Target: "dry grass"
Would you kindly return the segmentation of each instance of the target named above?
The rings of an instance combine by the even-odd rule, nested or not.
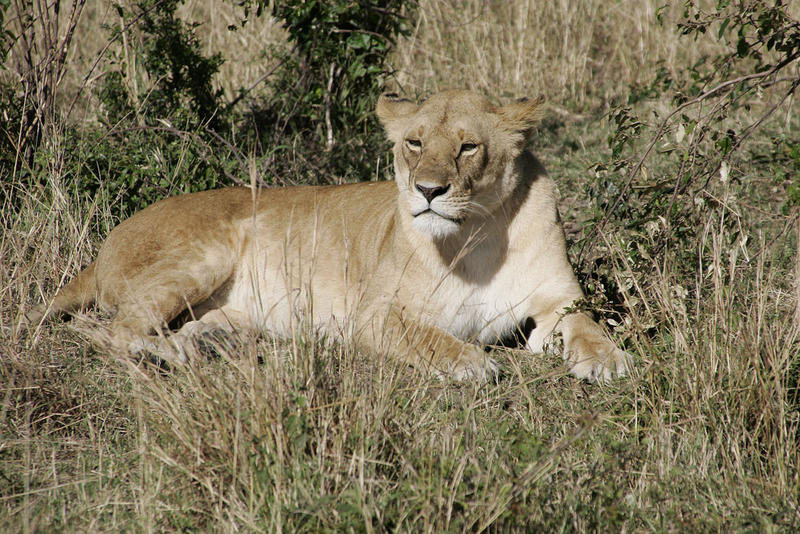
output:
[[[239,88],[248,89],[258,84],[274,65],[275,61],[271,48],[275,47],[280,48],[286,46],[286,34],[278,22],[266,15],[259,17],[251,16],[242,28],[241,23],[244,18],[243,12],[233,3],[220,2],[212,3],[196,0],[189,0],[178,9],[178,15],[187,20],[191,20],[200,24],[198,35],[202,40],[205,54],[223,53],[227,61],[221,66],[217,80],[228,101],[236,97]],[[238,27],[235,31],[228,30],[230,26]],[[228,54],[233,50],[237,51],[235,55]]]
[[[557,356],[531,357],[515,351],[498,353],[507,373],[499,385],[449,384],[322,340],[308,330],[289,340],[243,339],[236,348],[220,347],[220,357],[163,373],[93,350],[64,324],[46,325],[30,336],[14,333],[15,321],[23,300],[42,281],[57,281],[71,263],[89,258],[82,226],[91,213],[74,211],[69,201],[36,207],[34,197],[22,211],[39,214],[27,221],[11,221],[0,254],[12,269],[3,278],[2,436],[0,518],[7,531],[35,531],[37,527],[76,530],[222,530],[311,531],[330,530],[431,532],[477,530],[492,525],[511,530],[667,529],[687,524],[692,531],[798,525],[797,409],[787,404],[787,369],[796,359],[798,329],[794,295],[782,289],[781,271],[768,266],[781,255],[771,246],[749,266],[730,262],[726,231],[718,229],[722,212],[711,213],[699,239],[710,267],[698,271],[695,283],[707,289],[694,310],[676,287],[685,283],[667,256],[653,263],[654,276],[640,277],[627,293],[634,333],[628,341],[639,360],[635,376],[609,387],[587,386],[565,375]],[[607,249],[621,278],[630,275],[624,252],[607,233]],[[658,324],[655,335],[642,335],[647,324]]]
[[[663,59],[665,67],[676,69],[695,59],[703,49],[711,49],[713,44],[701,42],[697,48],[689,49],[676,43],[672,21],[680,9],[673,9],[662,12],[666,22],[661,26],[654,23],[658,2],[538,2],[530,0],[507,2],[422,0],[419,4],[419,16],[411,34],[399,41],[394,62],[399,86],[410,94],[433,92],[447,88],[464,87],[495,96],[545,95],[556,109],[585,110],[624,94],[630,85],[651,79],[657,67],[657,59]]]
[[[46,162],[48,181],[39,187],[18,185],[12,170],[0,169],[4,198],[0,262],[0,530],[10,532],[61,531],[356,531],[360,532],[527,531],[664,531],[797,530],[800,526],[799,373],[798,228],[780,215],[770,169],[743,158],[735,162],[731,181],[707,186],[696,236],[672,245],[653,258],[632,258],[629,234],[609,224],[595,243],[623,290],[628,320],[615,331],[638,359],[634,376],[606,387],[589,386],[566,376],[557,355],[531,357],[516,351],[496,351],[506,376],[495,385],[445,383],[301,330],[293,339],[241,339],[236,347],[220,346],[219,357],[167,372],[115,358],[66,323],[54,322],[23,333],[17,323],[28,306],[45,299],[90,259],[114,220],[106,198],[88,204],[73,196],[69,176],[55,155]],[[584,115],[653,71],[652,57],[664,57],[676,69],[698,53],[652,22],[654,3],[520,2],[422,2],[414,33],[399,42],[394,60],[400,85],[410,93],[464,85],[496,96],[545,93],[553,104]],[[591,211],[583,191],[588,166],[606,156],[607,126],[597,118],[542,131],[542,158],[562,186],[566,222],[579,223]],[[267,66],[256,43],[273,38],[267,24],[232,36],[220,30],[236,17],[216,8],[206,36],[211,49],[226,53],[230,88],[257,79]],[[79,84],[95,44],[79,38],[68,74]],[[790,109],[768,127],[796,138],[797,122]],[[108,10],[94,3],[81,24],[88,28]],[[645,245],[661,230],[642,228],[635,240]],[[696,252],[696,264],[686,265],[686,250]],[[93,315],[77,323],[81,330],[99,318]],[[770,144],[767,137],[752,140],[756,147]],[[199,18],[203,5],[186,5]]]

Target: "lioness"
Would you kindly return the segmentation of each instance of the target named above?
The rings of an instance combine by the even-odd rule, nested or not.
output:
[[[564,357],[576,377],[602,381],[624,374],[630,367],[630,355],[616,347],[586,314],[565,312],[583,294],[567,258],[564,235],[557,215],[555,185],[526,146],[539,116],[541,100],[522,100],[500,107],[472,92],[449,91],[434,95],[419,105],[389,93],[379,98],[376,112],[394,146],[395,181],[335,186],[264,189],[230,188],[177,196],[157,202],[113,228],[94,261],[57,294],[46,314],[75,312],[95,302],[116,313],[110,328],[113,344],[127,351],[155,350],[187,357],[192,337],[210,330],[255,330],[287,335],[300,315],[330,336],[350,340],[367,351],[384,351],[416,366],[459,379],[491,377],[498,366],[479,345],[494,342],[527,323],[535,325],[524,340],[529,351],[539,353],[554,330],[563,333]],[[187,308],[192,318],[169,338],[154,335]]]

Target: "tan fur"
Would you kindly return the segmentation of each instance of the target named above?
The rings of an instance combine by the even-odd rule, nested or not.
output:
[[[287,336],[303,317],[330,336],[352,340],[366,350],[388,352],[414,365],[457,378],[490,376],[498,367],[479,346],[508,334],[528,317],[536,322],[526,348],[539,353],[554,330],[563,332],[566,359],[577,377],[602,380],[626,373],[631,358],[606,338],[598,325],[582,313],[563,314],[582,294],[567,258],[564,236],[556,210],[555,187],[536,158],[525,147],[540,110],[541,100],[521,101],[498,108],[480,95],[461,91],[439,93],[420,105],[388,95],[381,96],[376,112],[394,144],[396,181],[337,186],[258,190],[231,188],[169,198],[148,207],[116,227],[104,243],[95,262],[58,293],[50,309],[54,312],[72,312],[94,301],[117,314],[111,326],[114,344],[126,350],[168,350],[154,334],[188,307],[193,317],[172,338],[184,358],[190,337],[211,329],[268,331]]]

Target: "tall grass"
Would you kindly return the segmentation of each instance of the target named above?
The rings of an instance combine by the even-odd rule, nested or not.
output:
[[[45,301],[91,257],[115,220],[114,198],[80,199],[59,157],[61,129],[52,130],[42,184],[22,186],[20,170],[0,168],[4,199],[0,259],[0,530],[11,532],[138,530],[431,532],[466,531],[797,530],[800,526],[800,439],[798,260],[796,216],[781,216],[782,188],[763,159],[777,135],[796,138],[797,118],[790,105],[767,124],[771,135],[755,136],[726,181],[716,178],[698,197],[698,225],[693,235],[669,242],[656,255],[644,255],[667,229],[656,222],[632,235],[623,221],[606,224],[591,247],[619,289],[625,312],[613,332],[637,358],[634,375],[605,387],[591,386],[568,377],[557,355],[531,356],[517,350],[494,350],[505,374],[497,384],[449,383],[320,337],[312,328],[301,328],[289,339],[242,337],[235,346],[216,346],[218,357],[167,371],[122,359],[88,340],[105,319],[101,313],[21,329],[18,322],[33,303]],[[564,109],[572,120],[548,122],[535,143],[562,191],[562,211],[573,239],[596,211],[585,190],[593,162],[606,158],[610,127],[596,111],[654,72],[650,58],[664,57],[668,68],[679,69],[712,43],[684,44],[669,27],[655,25],[653,3],[421,2],[412,34],[396,43],[397,82],[410,93],[464,85],[495,96],[545,93],[555,114]],[[232,44],[215,25],[208,47],[222,46],[233,76],[252,79],[257,47]],[[84,80],[87,64],[71,55],[67,79]],[[87,8],[79,27],[90,28],[99,7]],[[654,176],[668,168],[657,154],[649,171]],[[78,32],[75,42],[98,37]],[[180,163],[163,161],[167,173]],[[209,25],[231,23],[221,16]],[[645,104],[661,110],[665,102]]]
[[[663,6],[654,2],[538,2],[534,0],[503,2],[422,0],[419,4],[418,16],[412,32],[398,43],[396,61],[398,86],[411,93],[423,93],[451,87],[464,87],[495,96],[545,95],[556,111],[578,113],[625,95],[629,86],[649,80],[658,68],[680,69],[714,47],[710,40],[700,42],[696,48],[681,46],[676,40],[673,22],[680,10],[680,6],[660,10],[664,24],[656,24],[656,11]]]

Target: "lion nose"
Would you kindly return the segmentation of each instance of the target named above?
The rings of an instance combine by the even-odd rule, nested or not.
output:
[[[443,186],[435,186],[431,187],[425,186],[419,184],[415,184],[416,189],[422,194],[429,203],[435,198],[444,194],[449,190],[450,184]]]

